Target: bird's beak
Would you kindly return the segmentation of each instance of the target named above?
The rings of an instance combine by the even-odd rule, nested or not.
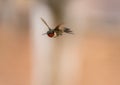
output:
[[[44,33],[41,35],[46,35],[48,33]]]

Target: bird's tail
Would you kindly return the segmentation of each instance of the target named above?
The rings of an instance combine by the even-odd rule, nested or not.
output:
[[[64,30],[65,33],[73,34],[73,33],[70,29],[65,27]]]

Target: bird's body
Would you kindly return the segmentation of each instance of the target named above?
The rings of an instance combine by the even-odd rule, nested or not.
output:
[[[45,23],[49,30],[48,29],[47,33],[43,33],[46,34],[50,37],[52,38],[55,37],[53,38],[60,36],[64,33],[66,33],[73,34],[73,33],[69,28],[63,27],[62,28],[62,24],[58,25],[53,29],[51,29],[44,19],[41,18],[41,20]]]

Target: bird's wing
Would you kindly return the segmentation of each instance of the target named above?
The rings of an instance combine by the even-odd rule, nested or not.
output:
[[[58,25],[53,29],[57,31],[57,30],[60,31],[58,30],[63,30],[64,26],[63,28],[63,24],[60,24]]]
[[[42,17],[41,19],[48,28],[50,31],[51,29],[47,23]]]

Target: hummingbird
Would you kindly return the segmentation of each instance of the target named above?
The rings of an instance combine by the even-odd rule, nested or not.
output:
[[[63,33],[73,34],[73,32],[69,29],[71,28],[63,27],[62,28],[62,24],[57,25],[54,29],[51,28],[43,18],[41,18],[41,19],[46,26],[47,26],[48,30],[47,32],[42,35],[47,34],[49,36],[47,37],[54,38],[55,38],[59,36],[63,35]]]

